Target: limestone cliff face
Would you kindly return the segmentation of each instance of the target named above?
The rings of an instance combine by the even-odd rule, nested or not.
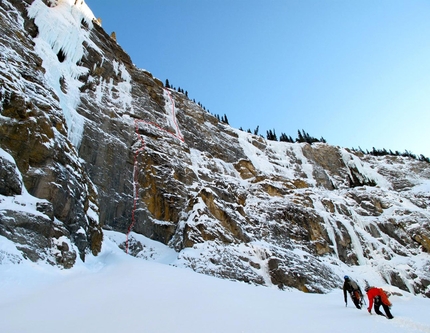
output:
[[[37,28],[27,15],[27,4],[21,1],[9,2],[5,1],[0,4],[1,52],[1,70],[0,79],[1,85],[0,98],[1,104],[0,147],[12,155],[21,174],[25,188],[37,198],[46,199],[45,206],[50,213],[40,216],[30,216],[30,214],[4,211],[0,211],[0,234],[14,240],[22,246],[30,259],[41,259],[39,248],[45,252],[52,247],[55,249],[55,261],[67,267],[73,265],[76,254],[61,238],[71,239],[83,259],[87,250],[95,254],[100,250],[102,235],[101,226],[97,218],[97,200],[92,183],[79,158],[76,150],[67,138],[67,129],[58,96],[48,85],[44,76],[46,72],[41,59],[35,52],[33,39],[37,34]],[[32,233],[37,238],[42,237],[43,241],[36,241],[28,237],[17,237],[15,226],[20,226],[25,234]],[[14,168],[10,168],[4,180],[17,178]],[[19,185],[14,194],[21,194],[21,189]],[[9,162],[3,158],[3,163]],[[35,224],[41,224],[40,229]]]
[[[225,125],[180,93],[166,88],[148,72],[135,67],[129,57],[109,35],[87,15],[88,9],[84,3],[76,4],[72,1],[48,2],[7,0],[0,4],[1,51],[0,96],[0,169],[0,235],[9,239],[33,261],[43,259],[70,268],[79,254],[83,260],[89,252],[96,256],[102,243],[102,228],[124,233],[123,247],[132,255],[144,257],[145,249],[129,231],[140,234],[168,245],[179,253],[174,265],[190,267],[201,273],[258,284],[297,288],[309,292],[324,292],[339,286],[344,271],[351,267],[369,267],[389,283],[410,291],[430,295],[430,227],[430,195],[425,185],[430,183],[429,164],[400,157],[374,157],[355,154],[345,149],[324,144],[294,144],[268,141]],[[75,55],[52,44],[52,54],[47,50],[42,15],[47,15],[56,8],[61,13],[74,13],[71,26],[82,39],[79,44],[83,51],[77,62],[67,63]],[[35,212],[6,208],[5,203],[14,198],[18,202],[26,192],[35,200]],[[51,80],[60,70],[64,71],[55,82]]]

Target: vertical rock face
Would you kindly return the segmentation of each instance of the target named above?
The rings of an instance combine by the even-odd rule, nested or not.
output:
[[[135,67],[127,54],[93,19],[91,12],[83,2],[63,1],[55,2],[4,0],[0,5],[1,50],[0,73],[0,235],[9,239],[30,260],[44,260],[71,268],[79,255],[83,260],[88,253],[98,255],[103,239],[102,228],[125,233],[132,231],[168,245],[179,253],[174,265],[190,267],[201,273],[258,284],[297,288],[307,292],[325,292],[340,285],[340,276],[351,267],[368,265],[387,282],[409,291],[430,295],[429,285],[430,217],[429,164],[400,157],[369,157],[325,144],[296,144],[268,141],[225,125],[180,93],[167,88],[148,72]],[[58,20],[58,40],[45,27],[45,19]],[[131,254],[141,256],[146,248],[135,241]],[[75,38],[65,41],[62,28]]]
[[[34,231],[47,239],[40,244],[41,251],[54,250],[64,253],[64,245],[60,244],[63,251],[56,249],[56,242],[63,236],[72,240],[83,260],[87,251],[99,253],[101,245],[102,232],[97,216],[97,198],[91,181],[88,177],[75,148],[67,138],[67,128],[58,96],[45,79],[46,70],[43,66],[43,62],[34,49],[33,37],[37,36],[37,26],[27,17],[27,5],[21,1],[3,1],[0,7],[0,24],[2,35],[1,51],[2,59],[0,102],[1,107],[0,140],[1,149],[11,154],[22,176],[25,189],[34,196],[51,202],[54,219],[42,220],[46,227]],[[20,211],[19,215],[10,218],[18,224],[24,224],[23,229],[32,230],[29,214]],[[66,250],[68,258],[58,257],[58,262],[68,267],[74,264]],[[10,229],[10,220],[3,214],[0,223]],[[30,259],[37,258],[36,254],[29,256]],[[14,195],[10,191],[4,195]]]

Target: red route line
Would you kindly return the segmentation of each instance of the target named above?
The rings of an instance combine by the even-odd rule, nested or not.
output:
[[[128,228],[126,236],[126,247],[125,251],[128,255],[129,243],[129,236],[136,222],[135,217],[135,212],[137,208],[138,196],[139,187],[138,186],[138,172],[137,159],[139,154],[145,150],[146,144],[141,134],[139,134],[139,123],[151,125],[178,139],[184,143],[184,139],[179,130],[179,127],[176,120],[175,110],[175,106],[174,101],[169,90],[163,88],[168,94],[172,104],[172,115],[174,123],[176,127],[176,133],[170,132],[153,122],[137,119],[134,120],[135,124],[135,132],[139,139],[141,143],[141,147],[135,151],[134,156],[133,182],[133,195],[134,197],[133,202],[133,206],[131,219],[132,221]]]

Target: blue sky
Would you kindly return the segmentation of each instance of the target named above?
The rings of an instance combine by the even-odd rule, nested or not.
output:
[[[147,70],[160,79],[188,91],[189,97],[201,103],[213,114],[227,115],[231,127],[253,130],[259,125],[259,133],[265,136],[267,130],[274,129],[279,138],[281,132],[296,138],[298,129],[303,129],[315,138],[323,137],[331,144],[349,148],[407,150],[430,157],[430,1],[397,0],[329,0],[325,1],[223,0],[127,0],[121,1],[85,0],[96,17],[101,17],[103,27],[108,34],[115,30],[118,42],[131,57],[136,66]]]

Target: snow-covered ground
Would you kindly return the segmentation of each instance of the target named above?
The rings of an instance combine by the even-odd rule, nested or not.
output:
[[[42,333],[55,332],[92,332],[224,332],[320,332],[380,332],[430,332],[430,300],[403,292],[403,296],[391,296],[393,321],[377,315],[369,315],[365,309],[359,310],[352,306],[351,302],[345,307],[341,289],[328,294],[307,294],[293,290],[287,291],[223,280],[195,273],[191,270],[166,265],[172,258],[168,248],[162,254],[162,245],[154,251],[156,260],[150,261],[126,255],[113,241],[115,234],[111,233],[105,240],[101,254],[97,257],[88,256],[86,263],[80,263],[70,270],[63,270],[47,265],[30,263],[26,261],[16,264],[3,262],[0,266],[0,332],[21,332]]]

